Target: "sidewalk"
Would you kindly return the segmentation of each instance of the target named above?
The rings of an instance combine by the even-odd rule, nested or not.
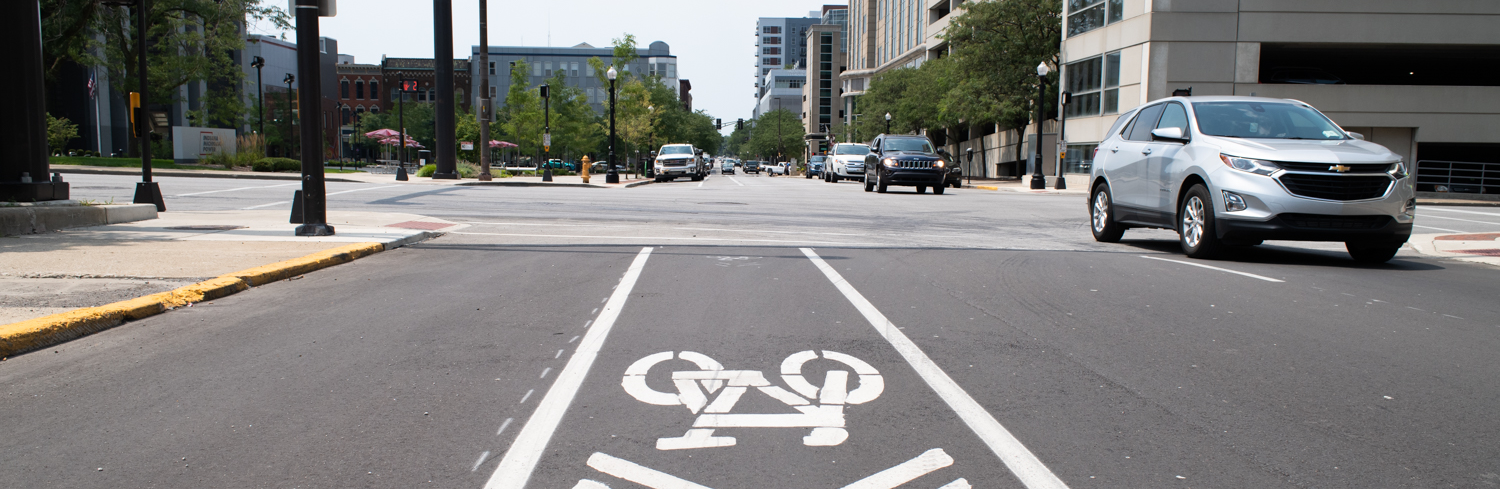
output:
[[[584,184],[580,176],[554,176],[551,183],[543,182],[541,177],[529,176],[518,176],[507,178],[496,178],[490,182],[480,182],[473,178],[454,180],[436,180],[426,177],[416,177],[414,171],[409,174],[409,181],[395,181],[395,173],[342,173],[325,175],[325,182],[434,185],[501,186],[545,186],[611,188],[628,188],[653,183],[649,178],[629,178],[622,172],[620,184],[605,184],[605,174],[593,174],[590,183]],[[281,173],[205,170],[153,170],[153,177],[175,177],[281,180],[301,181],[300,173]],[[53,165],[51,171],[64,174],[116,175],[139,176],[140,170],[136,168],[98,167],[74,165]],[[500,173],[498,168],[493,173]]]
[[[1500,233],[1479,233],[1475,234],[1415,234],[1410,237],[1408,244],[1422,254],[1496,266],[1500,266]]]
[[[1058,190],[1050,186],[1043,190],[1032,190],[1028,179],[1015,180],[1002,180],[974,179],[972,184],[966,183],[964,188],[971,188],[985,190],[1046,195],[1087,195],[1089,190],[1084,186],[1074,187],[1070,180],[1068,189]]]
[[[162,213],[158,219],[73,229],[52,233],[0,238],[0,330],[6,325],[83,308],[101,306],[164,292],[267,265],[332,253],[353,243],[379,251],[394,248],[440,235],[441,231],[459,226],[443,220],[410,214],[362,212],[329,212],[329,221],[337,230],[335,237],[295,237],[284,210],[255,211],[185,212]]]

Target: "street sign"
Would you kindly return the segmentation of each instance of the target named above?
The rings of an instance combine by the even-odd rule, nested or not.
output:
[[[544,146],[546,146],[550,147],[552,139],[550,133],[545,133],[547,134],[544,134],[543,142]]]
[[[474,143],[472,142],[465,141],[461,143],[461,149],[465,151],[470,151],[474,149]]]

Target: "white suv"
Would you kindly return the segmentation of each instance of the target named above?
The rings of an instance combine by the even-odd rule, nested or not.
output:
[[[1410,236],[1415,215],[1414,179],[1400,156],[1343,129],[1308,104],[1294,100],[1231,96],[1221,97],[1200,96],[1161,99],[1122,115],[1097,148],[1091,172],[1090,214],[1093,234],[1098,241],[1115,242],[1131,227],[1176,229],[1184,252],[1193,257],[1211,257],[1231,246],[1255,246],[1266,240],[1339,241],[1357,261],[1380,264],[1391,259]]]
[[[825,164],[824,181],[832,183],[847,179],[863,181],[865,172],[865,156],[871,153],[869,145],[853,143],[839,143],[834,145],[828,156],[829,162]]]

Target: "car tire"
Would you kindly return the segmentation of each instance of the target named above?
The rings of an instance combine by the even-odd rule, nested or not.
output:
[[[888,193],[888,185],[881,176],[877,172],[875,186],[877,193]]]
[[[1348,252],[1355,261],[1367,264],[1382,264],[1391,260],[1399,251],[1404,243],[1388,244],[1390,243],[1372,243],[1346,242],[1346,248]]]
[[[937,195],[942,195],[945,193],[946,187],[944,186],[935,186],[937,187],[933,187],[933,193]]]
[[[871,192],[874,190],[873,183],[870,179],[866,178],[862,180],[863,187],[865,192]]]
[[[1120,240],[1126,228],[1114,220],[1115,216],[1113,206],[1112,195],[1107,184],[1101,184],[1096,187],[1090,200],[1091,230],[1096,241],[1114,243]]]
[[[1196,184],[1185,194],[1177,214],[1179,240],[1185,254],[1190,257],[1202,259],[1213,258],[1222,252],[1222,244],[1217,236],[1213,202],[1207,189],[1202,184]]]
[[[919,194],[925,194],[927,190],[927,186],[917,186],[915,191]]]

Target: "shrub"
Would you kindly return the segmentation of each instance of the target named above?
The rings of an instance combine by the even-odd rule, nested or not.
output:
[[[251,166],[252,170],[256,172],[270,172],[274,171],[274,163],[271,158],[263,158],[253,162]]]
[[[477,178],[480,173],[480,167],[475,164],[467,162],[457,162],[457,168],[460,178]]]
[[[417,171],[417,177],[431,177],[436,171],[436,167],[433,163],[422,167]]]
[[[259,172],[276,172],[301,171],[301,165],[300,161],[288,158],[273,157],[271,158],[263,158],[255,161],[252,165],[252,170]]]

